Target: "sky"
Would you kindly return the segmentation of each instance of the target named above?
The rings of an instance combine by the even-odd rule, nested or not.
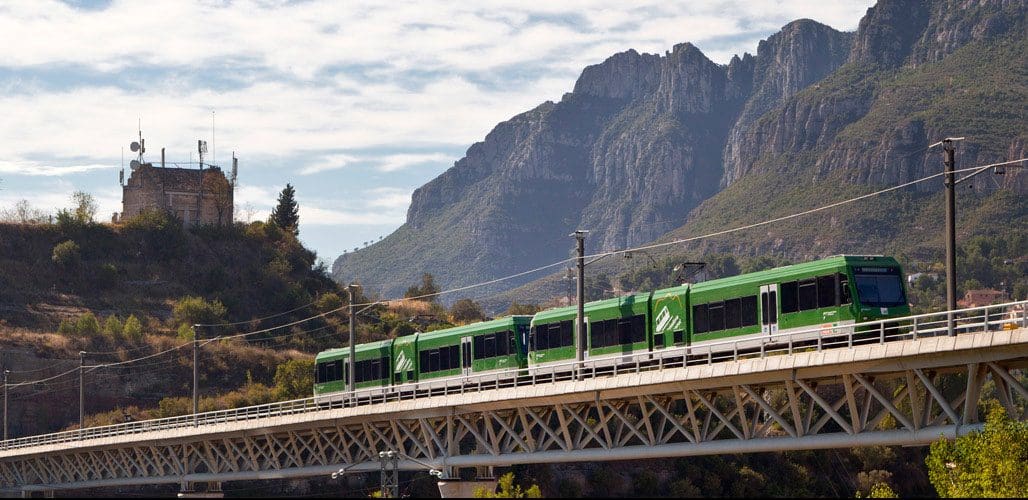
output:
[[[0,209],[10,209],[21,199],[48,213],[71,206],[71,193],[84,190],[97,198],[101,222],[121,211],[120,169],[136,156],[129,148],[141,130],[147,149],[144,161],[159,162],[162,146],[170,163],[196,168],[196,140],[208,141],[207,162],[230,168],[233,152],[240,160],[235,196],[237,221],[266,220],[285,184],[293,184],[300,209],[300,239],[330,265],[338,255],[385,236],[403,224],[412,192],[447,169],[498,123],[571,91],[582,69],[626,50],[663,54],[678,43],[691,42],[715,62],[725,65],[734,54],[755,53],[757,44],[794,19],[807,18],[850,32],[873,2],[865,0],[607,1],[373,2],[343,1],[110,1],[0,0]]]

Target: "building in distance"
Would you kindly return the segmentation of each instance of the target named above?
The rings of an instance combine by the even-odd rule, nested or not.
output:
[[[203,163],[203,156],[206,151],[206,141],[198,141],[199,160],[197,168],[168,167],[165,162],[163,147],[161,153],[161,162],[157,165],[142,161],[145,148],[141,137],[139,143],[132,142],[132,151],[139,151],[139,159],[131,162],[131,173],[128,181],[124,182],[124,171],[120,172],[123,190],[122,213],[114,213],[113,222],[134,217],[147,210],[160,209],[178,218],[186,226],[231,224],[233,220],[234,196],[234,187],[237,175],[238,161],[233,152],[231,177],[227,177],[220,167]]]

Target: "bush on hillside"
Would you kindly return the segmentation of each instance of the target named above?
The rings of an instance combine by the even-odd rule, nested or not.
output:
[[[208,301],[201,297],[187,296],[178,300],[175,304],[172,311],[172,325],[176,327],[183,325],[191,326],[195,324],[217,324],[223,321],[227,310],[219,300]]]
[[[58,244],[53,248],[52,257],[52,261],[58,265],[68,267],[73,267],[79,263],[81,259],[81,250],[79,245],[71,239]]]
[[[116,315],[107,316],[104,326],[104,333],[109,336],[116,339],[121,337],[123,332],[123,325]]]
[[[310,397],[313,391],[315,363],[313,359],[293,359],[279,365],[276,369],[274,377],[274,388],[276,398],[280,400],[289,400]]]
[[[79,336],[88,337],[96,336],[102,331],[98,320],[92,312],[87,312],[80,316],[75,326],[75,331]]]
[[[122,331],[125,338],[131,341],[140,341],[143,337],[143,330],[142,325],[135,315],[130,315],[126,320],[123,326]]]

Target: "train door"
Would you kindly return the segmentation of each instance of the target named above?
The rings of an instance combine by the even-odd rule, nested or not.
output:
[[[778,333],[778,284],[769,284],[760,287],[761,329],[762,334],[773,335]]]
[[[461,359],[462,375],[470,375],[472,370],[472,337],[461,337]]]

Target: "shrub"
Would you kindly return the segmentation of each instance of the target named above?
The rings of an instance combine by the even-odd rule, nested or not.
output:
[[[95,285],[105,289],[113,287],[117,282],[118,269],[114,264],[108,263],[100,265],[95,278]]]
[[[201,297],[186,296],[177,301],[172,312],[172,323],[173,325],[214,324],[220,323],[226,313],[226,309],[220,301],[216,300],[209,302]]]
[[[321,295],[318,299],[316,305],[317,310],[322,313],[338,309],[343,305],[342,299],[335,293],[329,292]]]
[[[482,320],[485,316],[479,304],[470,299],[460,299],[454,303],[451,309],[451,315],[454,321],[460,323],[465,323]]]
[[[191,324],[187,323],[182,323],[177,330],[177,337],[184,341],[191,341],[195,339],[195,332]]]
[[[124,337],[132,341],[140,341],[143,337],[143,331],[141,323],[134,315],[130,315],[126,320],[123,326],[122,330]]]
[[[57,333],[64,335],[70,335],[74,334],[76,330],[75,323],[68,319],[63,319],[60,323],[58,328]]]
[[[97,319],[92,312],[87,312],[80,316],[75,326],[75,330],[78,335],[86,337],[96,336],[101,332],[101,328]]]
[[[279,400],[288,400],[308,397],[312,395],[314,380],[314,359],[293,359],[279,365],[276,369],[274,377],[275,395]]]
[[[71,240],[68,240],[56,245],[53,249],[52,256],[52,260],[55,264],[67,267],[72,267],[78,264],[81,259],[81,251],[78,244]]]
[[[118,338],[122,336],[123,330],[123,325],[116,315],[112,315],[107,317],[104,326],[104,333],[114,338]]]

